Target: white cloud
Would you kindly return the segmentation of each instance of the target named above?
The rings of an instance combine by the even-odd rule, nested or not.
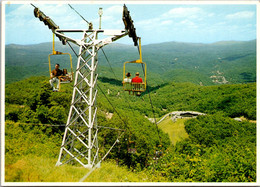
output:
[[[157,25],[157,28],[162,22],[162,20],[158,18],[150,18],[152,19],[148,19],[139,21],[136,22],[135,27],[141,27],[145,29],[149,29],[147,30],[153,29],[155,24]]]
[[[152,15],[148,16],[144,13],[143,18],[140,13],[133,14],[134,12],[131,8],[131,14],[138,34],[145,36],[155,38],[165,38],[173,40],[177,39],[182,40],[180,36],[184,35],[183,40],[187,40],[188,36],[197,36],[198,34],[203,35],[203,39],[211,36],[220,38],[228,33],[243,33],[241,28],[254,31],[256,13],[250,9],[240,10],[232,10],[232,13],[222,10],[212,11],[204,6],[197,7],[197,6],[190,5],[186,7],[184,5],[173,8],[164,7],[163,9],[156,12],[152,11],[143,11]],[[17,41],[21,38],[26,38],[26,42],[30,42],[34,38],[40,42],[51,40],[51,32],[39,19],[34,17],[33,12],[33,7],[29,4],[25,4],[14,7],[13,11],[6,11],[6,30],[7,42]],[[63,29],[87,28],[87,24],[66,4],[38,4],[35,2],[38,7],[58,25]],[[102,28],[111,29],[124,29],[124,25],[122,21],[122,5],[115,5],[104,6],[102,18]],[[99,22],[98,9],[100,5],[92,6],[84,6],[73,4],[71,5],[84,17],[90,22],[93,22],[94,28],[98,28]],[[201,34],[205,32],[210,34],[209,36]],[[140,10],[144,7],[139,7],[135,10]],[[179,34],[180,39],[175,35]],[[232,25],[239,25],[236,27]]]
[[[212,17],[216,15],[214,13],[210,13],[209,12],[208,17]]]
[[[58,4],[54,6],[55,5],[48,4],[44,4],[39,6],[40,10],[43,12],[48,16],[53,17],[57,17],[66,16],[66,18],[69,14],[70,16],[74,14],[75,14],[73,10],[67,5]]]
[[[200,27],[195,23],[192,21],[188,19],[186,19],[182,21],[178,24],[179,29],[180,28],[191,29],[196,29]]]
[[[117,6],[113,6],[106,9],[104,11],[105,14],[103,15],[107,14],[105,15],[111,15],[118,14],[122,15],[123,7],[120,5],[115,5]]]
[[[197,17],[198,14],[202,13],[202,10],[200,8],[194,7],[189,7],[185,8],[182,7],[178,8],[174,8],[167,12],[162,15],[163,18],[178,18],[191,16],[193,17]]]
[[[60,26],[60,28],[67,27],[71,28],[71,26],[75,26],[75,24],[78,25],[78,23],[82,23],[78,15],[74,15],[76,14],[67,6],[63,5],[58,5],[56,6],[44,4],[40,4],[39,6],[36,5],[45,15],[50,17],[56,24]],[[21,26],[21,24],[25,24],[35,22],[36,19],[39,23],[40,21],[35,17],[33,13],[34,9],[31,5],[27,4],[23,5],[22,5],[16,9],[6,15],[6,22],[7,20],[9,26],[12,25]]]
[[[164,20],[166,21],[162,21],[161,24],[162,25],[171,25],[173,23],[172,20]]]
[[[191,21],[186,19],[186,20],[181,21],[180,23],[188,26],[194,26],[196,24]]]
[[[112,29],[123,29],[124,27],[124,25],[122,19],[122,7],[116,6],[114,6],[104,10],[104,13],[102,17],[102,22],[103,28]],[[98,24],[99,24],[99,16],[94,22]]]
[[[59,4],[55,6],[51,5],[47,5],[45,4],[40,6],[40,10],[46,15],[50,17],[60,28],[82,28],[82,26],[80,27],[78,26],[82,25],[86,25],[86,22],[82,19],[67,5],[63,5]]]
[[[183,25],[194,28],[198,28],[197,27],[195,23],[191,21],[192,19],[201,20],[203,16],[202,15],[206,13],[201,9],[196,7],[181,7],[179,8],[174,8],[165,13],[162,14],[155,18],[148,19],[137,22],[138,26],[142,27],[146,29],[152,29],[154,28],[154,24],[156,24],[156,27],[165,26],[172,26],[167,29],[169,29],[178,26]]]
[[[242,12],[233,13],[235,14],[230,14],[225,17],[228,19],[245,19],[254,18],[252,17],[256,14],[254,12],[248,11],[240,11]]]
[[[29,16],[33,16],[33,12],[34,8],[30,5],[29,4],[25,4],[18,7],[18,8],[8,13],[6,16],[7,20],[9,18],[22,18],[20,17],[24,18]]]

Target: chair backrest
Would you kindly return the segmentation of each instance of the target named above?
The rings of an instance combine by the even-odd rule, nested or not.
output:
[[[145,90],[145,83],[129,83],[125,82],[124,84],[123,82],[123,89],[126,91],[131,91],[136,92],[134,91],[138,92],[136,91],[140,92],[144,92]]]

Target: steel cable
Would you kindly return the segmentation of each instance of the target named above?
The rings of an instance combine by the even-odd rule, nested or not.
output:
[[[109,66],[114,75],[117,80],[118,80],[118,79],[111,65],[110,61],[109,61],[107,56],[104,51],[102,47],[101,49],[102,51],[108,64],[109,64]],[[127,101],[128,105],[132,112],[132,114],[133,112],[134,114],[133,109],[130,104],[129,100],[127,98]],[[124,94],[126,93],[124,92],[123,92]]]
[[[68,4],[72,10],[73,9],[85,22],[87,22],[89,24],[91,23],[89,22],[79,13],[69,4]]]
[[[153,112],[154,122],[156,126],[159,140],[159,144],[161,145],[161,137],[160,137],[158,125],[156,121],[154,108],[153,105],[151,97],[149,88],[147,80],[146,81],[147,89],[148,93],[151,106],[152,112]],[[142,69],[144,74],[145,74],[145,71],[143,63],[142,65]],[[137,45],[139,54],[140,56],[139,44],[138,47]]]

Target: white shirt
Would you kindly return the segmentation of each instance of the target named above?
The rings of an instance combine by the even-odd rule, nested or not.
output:
[[[124,83],[131,83],[131,79],[129,78],[125,78],[124,81]]]

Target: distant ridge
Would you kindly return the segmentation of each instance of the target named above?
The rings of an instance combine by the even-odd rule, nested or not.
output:
[[[209,43],[191,42],[174,41],[162,42],[160,43],[144,44],[142,46],[156,45],[167,44],[180,44],[197,45],[204,45],[225,44],[235,44],[249,42],[256,42],[256,39],[252,39],[254,40],[241,41],[237,40],[238,41],[234,40],[220,41]],[[48,45],[46,46],[52,45],[52,42],[42,42],[44,43],[28,44],[17,44],[13,43],[4,45],[7,47],[16,46],[25,46],[29,47],[37,45],[44,45],[42,46]],[[125,44],[118,42],[113,43],[109,44],[109,46],[118,47],[125,47],[127,46],[135,48],[136,47],[131,44]],[[63,46],[60,41],[57,41],[56,40],[55,45],[62,46]]]
[[[175,41],[144,45],[142,47],[143,61],[147,63],[148,73],[148,79],[156,77],[161,82],[177,81],[175,82],[192,82],[201,85],[224,84],[228,84],[252,82],[256,82],[256,40],[248,41],[222,41],[209,44],[199,43],[176,42]],[[6,78],[7,82],[14,81],[12,73],[9,75],[13,68],[19,69],[19,78],[25,78],[35,74],[44,75],[48,75],[47,57],[52,51],[52,41],[33,45],[20,45],[12,44],[6,45],[5,54],[6,60],[5,65],[7,71]],[[121,77],[123,65],[124,61],[131,61],[139,58],[138,49],[132,45],[117,43],[113,43],[104,47],[105,53],[116,73]],[[102,52],[100,52],[98,58],[100,67],[104,66],[102,76],[113,78],[110,70],[107,69],[109,66]],[[77,58],[67,44],[63,45],[58,40],[55,44],[56,51],[68,52],[72,54],[74,66]],[[130,71],[141,71],[137,67]],[[22,71],[26,66],[26,73]],[[75,50],[77,53],[77,46]]]

